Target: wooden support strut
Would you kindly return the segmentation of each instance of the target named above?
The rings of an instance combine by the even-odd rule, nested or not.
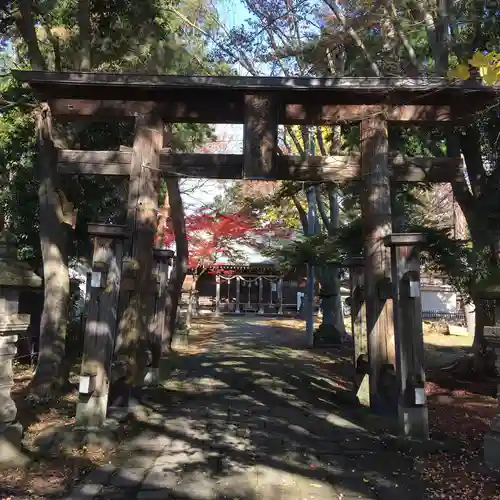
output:
[[[244,133],[243,178],[248,179],[258,179],[275,178],[277,174],[277,168],[276,161],[277,155],[278,117],[276,95],[269,93],[245,94]]]
[[[259,316],[264,314],[263,295],[263,278],[259,276],[258,283],[258,312]]]
[[[281,275],[278,282],[278,300],[279,304],[278,315],[282,315],[284,314],[283,307],[283,278]]]
[[[103,224],[90,224],[89,233],[94,239],[94,246],[92,272],[90,282],[90,293],[85,332],[84,349],[80,379],[79,398],[76,413],[76,426],[83,428],[95,428],[103,425],[107,414],[111,364],[113,353],[113,346],[116,333],[117,315],[121,275],[123,248],[123,240],[127,234],[123,226],[111,226]]]
[[[391,380],[395,366],[394,328],[392,309],[392,293],[390,281],[390,254],[382,239],[391,232],[390,180],[389,176],[388,155],[389,149],[387,123],[378,114],[361,122],[361,140],[363,181],[362,202],[362,215],[364,226],[364,252],[365,274],[364,280],[370,372],[370,403],[372,408],[381,412],[395,411],[391,384],[386,383]]]
[[[361,161],[360,155],[345,155],[343,156],[311,157],[304,159],[298,156],[276,156],[274,167],[269,171],[261,171],[258,178],[270,180],[281,180],[316,181],[341,183],[362,180]],[[230,154],[170,154],[169,150],[161,150],[159,168],[162,175],[169,177],[199,177],[225,179],[240,179],[244,177],[243,167],[244,163],[244,155]],[[395,182],[463,182],[462,159],[458,157],[451,158],[407,157],[392,154],[389,158],[389,174]],[[58,154],[58,171],[63,174],[129,176],[132,156],[132,149],[124,148],[120,151],[94,151],[60,150]]]
[[[151,349],[152,355],[150,375],[147,382],[154,382],[159,375],[159,369],[163,340],[165,333],[166,309],[166,296],[169,270],[175,253],[171,249],[153,248],[153,254],[155,270],[154,269],[153,278],[156,283],[154,313],[153,321],[151,331]]]
[[[425,235],[418,233],[393,233],[384,239],[385,245],[390,247],[391,253],[392,280],[394,284],[394,316],[395,330],[397,386],[399,390],[398,399],[398,413],[400,429],[403,436],[415,439],[425,439],[429,438],[428,417],[425,390],[424,343],[422,321],[422,310],[420,284],[420,263],[419,246],[426,241]]]

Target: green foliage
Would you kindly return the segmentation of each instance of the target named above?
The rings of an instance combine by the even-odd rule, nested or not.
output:
[[[417,226],[412,228],[412,231],[421,232],[426,235],[427,241],[423,249],[423,262],[430,270],[447,276],[453,288],[466,300],[471,300],[473,291],[476,284],[490,274],[490,252],[485,248],[479,250],[473,247],[470,242],[458,240],[451,237],[448,231]]]
[[[361,223],[361,219],[357,219],[340,228],[332,235],[327,235],[322,233],[311,236],[303,236],[288,241],[288,243],[279,248],[268,249],[265,254],[275,259],[283,270],[289,270],[303,267],[305,263],[320,266],[326,266],[336,264],[342,262],[351,257],[361,255],[363,250],[363,241]]]
[[[31,115],[23,108],[16,105],[16,100],[21,99],[26,102],[22,91],[10,77],[1,77],[0,83],[3,105],[0,115],[0,210],[5,216],[13,233],[18,239],[20,257],[24,259],[32,259],[37,257],[39,246],[36,221],[38,212],[37,183],[33,170],[34,154],[34,141],[33,126]]]
[[[179,74],[228,72],[228,66],[208,61],[206,43],[181,17],[186,14],[208,30],[213,28],[215,13],[201,1],[169,2],[150,0],[143,2],[96,0],[90,3],[91,42],[92,68],[99,71],[134,71]],[[0,121],[0,210],[6,215],[10,227],[20,243],[20,257],[33,260],[38,267],[40,259],[40,247],[38,239],[38,209],[34,126],[32,111],[36,103],[29,91],[20,87],[8,75],[0,79],[1,106]],[[100,176],[64,176],[61,180],[66,197],[78,208],[78,217],[69,257],[90,257],[90,247],[86,224],[97,220],[124,223],[127,183]],[[81,41],[77,20],[77,3],[66,0],[47,0],[36,3],[34,13],[39,46],[49,69],[64,70],[79,69]],[[89,150],[116,150],[122,145],[133,145],[133,122],[118,123],[97,123],[72,126],[64,123],[65,137],[69,148]],[[27,67],[27,46],[17,30],[10,6],[6,5],[0,20],[3,39],[10,41],[13,51],[6,46],[1,55],[2,68],[8,71],[12,65]],[[172,147],[177,150],[190,151],[213,137],[213,129],[206,125],[176,124],[172,138]]]

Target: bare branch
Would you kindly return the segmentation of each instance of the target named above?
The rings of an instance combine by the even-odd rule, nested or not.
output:
[[[391,22],[398,37],[401,41],[409,57],[411,63],[414,69],[418,71],[420,65],[417,58],[416,53],[408,38],[404,32],[401,26],[394,2],[391,0],[388,6]]]
[[[382,73],[362,40],[356,32],[348,23],[342,11],[339,7],[337,3],[338,0],[323,0],[327,6],[331,9],[337,19],[349,35],[353,39],[356,44],[362,51],[374,75],[378,77],[382,76]]]
[[[340,207],[338,199],[338,194],[337,187],[330,183],[327,187],[327,192],[329,201],[330,213],[330,218],[333,229],[338,229],[340,226]]]
[[[231,50],[218,42],[212,34],[203,29],[195,23],[190,20],[183,14],[171,5],[169,5],[168,9],[189,25],[207,38],[230,57],[240,62],[242,65],[251,75],[256,76],[257,72],[252,63],[245,53],[238,48],[236,48],[238,52],[238,56]],[[217,21],[217,25],[227,34],[227,28]]]
[[[43,71],[47,69],[47,64],[41,52],[36,34],[35,21],[33,14],[33,7],[32,0],[18,0],[19,10],[14,12],[14,17],[16,25],[27,47],[28,58],[29,58],[32,69]]]
[[[328,216],[326,207],[322,195],[321,186],[317,185],[319,186],[315,186],[315,193],[318,210],[324,225],[330,235],[331,234],[332,228],[331,221]]]
[[[292,196],[292,200],[294,204],[297,209],[303,230],[304,234],[308,234],[308,225],[307,214],[296,194],[295,194],[293,195]]]

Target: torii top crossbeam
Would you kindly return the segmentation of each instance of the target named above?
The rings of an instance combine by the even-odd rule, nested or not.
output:
[[[29,85],[40,98],[51,101],[52,114],[74,118],[85,116],[109,119],[136,115],[158,110],[166,122],[243,123],[245,114],[245,95],[266,94],[277,102],[278,122],[284,124],[316,124],[360,120],[363,114],[362,106],[387,105],[393,107],[388,109],[388,121],[447,121],[449,117],[444,107],[453,105],[476,109],[500,92],[500,88],[485,86],[476,81],[454,82],[439,78],[334,78],[227,76],[188,76],[70,72],[13,71],[15,78]]]

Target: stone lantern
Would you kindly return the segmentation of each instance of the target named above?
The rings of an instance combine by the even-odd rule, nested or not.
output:
[[[42,279],[33,272],[28,264],[17,260],[15,243],[7,231],[0,227],[0,466],[4,465],[10,467],[23,464],[26,460],[21,451],[22,426],[16,421],[17,410],[11,395],[11,390],[13,383],[13,360],[17,352],[17,341],[19,336],[27,332],[30,321],[30,314],[19,314],[19,295],[22,290],[42,287]]]

